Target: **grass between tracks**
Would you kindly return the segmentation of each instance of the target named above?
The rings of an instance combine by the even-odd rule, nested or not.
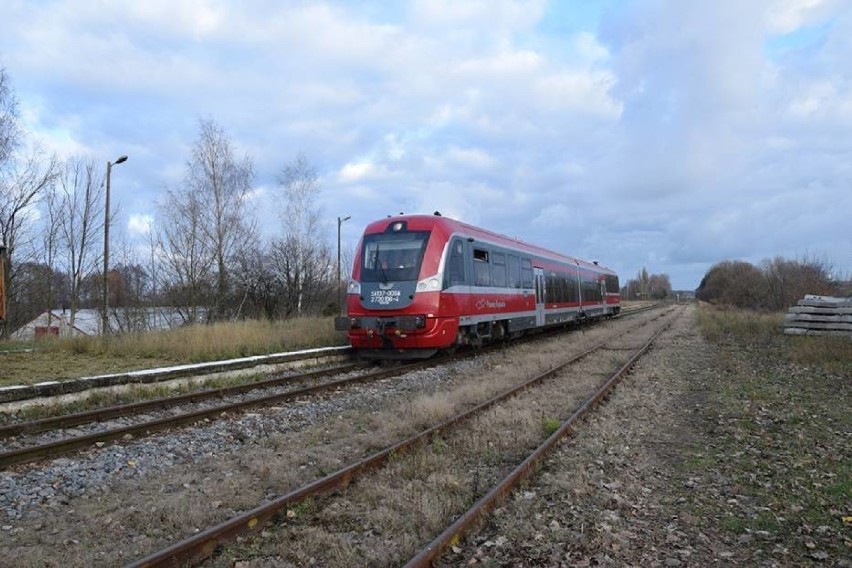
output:
[[[331,345],[343,345],[346,339],[344,334],[334,331],[332,318],[306,318],[281,321],[254,321],[230,322],[182,327],[171,330],[122,335],[109,338],[86,336],[39,341],[32,352],[3,353],[0,363],[0,385],[29,384],[46,380],[55,380],[168,365],[225,359]],[[15,348],[25,346],[17,342]]]

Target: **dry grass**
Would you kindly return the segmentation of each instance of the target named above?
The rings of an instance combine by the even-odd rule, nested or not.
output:
[[[699,326],[703,336],[713,343],[738,344],[748,349],[754,348],[783,347],[781,353],[792,362],[797,364],[818,366],[828,372],[849,375],[852,371],[852,341],[845,337],[829,336],[784,336],[783,331],[783,313],[775,313],[767,314],[731,308],[719,308],[704,304],[699,311],[698,318]]]
[[[50,526],[60,531],[60,543],[66,538],[78,538],[84,545],[52,547],[49,542],[53,537],[27,521],[14,523],[24,529],[9,552],[20,555],[20,565],[114,565],[174,541],[174,537],[228,518],[236,510],[244,510],[267,498],[308,482],[486,398],[596,342],[601,334],[612,334],[614,323],[554,340],[516,347],[504,357],[489,357],[486,365],[470,367],[450,382],[438,382],[418,395],[399,393],[388,399],[331,415],[310,425],[300,425],[295,413],[289,430],[253,433],[238,452],[198,458],[192,463],[176,465],[160,475],[109,485],[103,493],[75,498],[48,517]],[[423,450],[396,457],[387,470],[360,480],[345,497],[296,506],[283,531],[273,527],[227,551],[215,564],[228,566],[229,558],[254,558],[252,566],[285,565],[288,560],[307,566],[313,557],[319,565],[397,565],[493,483],[496,469],[483,466],[488,462],[499,469],[526,447],[542,440],[544,419],[565,416],[572,408],[571,400],[557,394],[588,389],[587,381],[598,383],[599,356],[578,367],[578,375],[563,381],[561,386],[534,389],[516,400],[512,407],[495,409],[482,419],[491,425],[483,429],[468,429],[435,441]],[[110,524],[90,523],[91,530],[84,528],[88,519],[108,519]],[[515,363],[520,351],[537,354]],[[453,391],[451,397],[438,391]]]
[[[38,342],[36,352],[3,354],[0,363],[0,385],[13,384],[29,384],[45,380],[54,380],[184,363],[190,363],[325,346],[346,344],[346,334],[333,331],[333,318],[297,318],[284,321],[256,321],[230,322],[182,327],[171,330],[122,335],[108,338],[85,336]]]
[[[803,365],[820,365],[830,372],[852,376],[852,342],[849,338],[836,336],[799,336],[788,338],[789,344],[789,356],[793,362]]]
[[[783,313],[763,313],[739,309],[718,307],[703,303],[698,316],[699,326],[703,335],[709,340],[716,341],[726,338],[733,338],[759,344],[768,342],[777,337],[783,335]]]
[[[346,337],[334,331],[332,318],[309,318],[305,317],[282,321],[256,320],[236,322],[222,322],[209,325],[194,325],[169,330],[117,336],[105,342],[102,338],[85,336],[59,340],[45,345],[48,350],[81,354],[105,354],[118,357],[128,356],[135,357],[167,358],[182,361],[195,362],[271,353],[288,349],[306,348],[342,344]]]
[[[463,427],[448,432],[425,447],[397,457],[385,468],[359,481],[357,486],[314,513],[293,515],[283,526],[228,550],[212,564],[225,567],[238,560],[272,560],[283,565],[318,565],[339,566],[363,565],[380,566],[401,565],[424,543],[436,535],[455,517],[465,510],[503,475],[546,437],[554,422],[566,418],[602,379],[601,368],[616,369],[623,361],[625,353],[604,353],[579,363],[569,371],[490,410]],[[458,411],[475,401],[479,401],[566,358],[566,347],[553,340],[545,351],[539,343],[538,353],[531,357],[498,358],[477,373],[477,380],[467,381],[453,388],[451,396],[441,393],[418,397],[410,405],[404,422],[392,420],[386,412],[376,422],[375,436],[384,438],[389,430],[435,421],[442,415]],[[573,337],[579,345],[592,339]]]

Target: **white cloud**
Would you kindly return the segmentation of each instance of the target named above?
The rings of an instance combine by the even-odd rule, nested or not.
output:
[[[494,158],[484,150],[477,148],[465,148],[451,147],[447,153],[447,159],[452,162],[458,165],[479,169],[493,168],[497,163]]]
[[[369,162],[363,162],[359,163],[348,163],[343,166],[338,175],[339,180],[344,183],[350,183],[358,181],[370,176],[375,170],[375,166]]]
[[[147,2],[128,5],[81,0],[77,2],[10,2],[0,21],[0,53],[17,89],[27,128],[61,155],[83,153],[107,159],[125,153],[131,156],[115,183],[116,199],[130,211],[144,211],[181,183],[199,118],[213,118],[253,157],[257,175],[250,198],[273,235],[281,224],[264,204],[273,200],[276,175],[300,150],[318,167],[324,210],[366,220],[401,211],[440,212],[573,254],[585,253],[632,275],[649,258],[666,266],[648,268],[695,276],[714,254],[755,254],[771,248],[781,213],[768,206],[779,196],[817,182],[828,202],[845,204],[852,117],[852,64],[849,59],[852,15],[837,1],[614,2],[600,19],[578,27],[586,5],[505,0],[419,0],[403,3],[229,1]],[[791,221],[784,248],[814,237],[810,224]],[[122,213],[130,234],[141,235],[150,228],[150,215]],[[769,59],[765,46],[780,34],[784,49]],[[793,41],[798,33],[816,38],[800,50]],[[849,242],[826,226],[826,242]]]
[[[128,219],[127,227],[131,234],[136,235],[147,235],[151,230],[154,221],[153,216],[146,214],[131,214]]]
[[[767,24],[770,32],[784,34],[792,32],[812,23],[816,20],[823,18],[839,3],[831,0],[776,0],[769,5],[767,13]]]

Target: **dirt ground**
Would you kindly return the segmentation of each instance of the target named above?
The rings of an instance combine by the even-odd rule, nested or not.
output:
[[[698,331],[697,309],[692,307],[616,390],[608,403],[553,455],[533,478],[492,515],[479,532],[470,535],[442,558],[441,565],[526,566],[702,566],[711,564],[753,566],[852,566],[852,381],[848,372],[852,361],[852,341],[841,362],[839,374],[814,365],[793,364],[785,354],[794,338],[780,336],[759,342],[732,335],[707,343]]]

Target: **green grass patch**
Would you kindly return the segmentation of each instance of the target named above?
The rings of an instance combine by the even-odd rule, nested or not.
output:
[[[561,421],[555,418],[542,418],[542,427],[545,434],[548,437],[558,430],[561,425]]]
[[[722,518],[721,524],[722,528],[732,533],[739,534],[745,531],[746,525],[746,521],[739,517],[731,516],[727,516]]]

